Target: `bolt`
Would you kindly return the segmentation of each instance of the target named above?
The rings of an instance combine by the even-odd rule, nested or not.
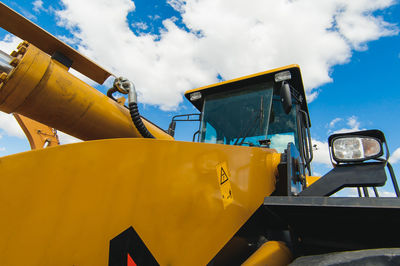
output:
[[[20,60],[21,59],[15,58],[13,58],[9,64],[14,67],[15,67],[19,64]]]
[[[19,47],[17,53],[22,55],[25,54],[25,53],[27,49],[28,48],[24,46],[20,46],[22,47]]]
[[[6,72],[4,72],[0,74],[0,82],[4,82],[6,80],[7,76],[8,76]]]
[[[18,45],[17,47],[18,51],[21,47],[28,47],[29,43],[26,41],[24,41]]]

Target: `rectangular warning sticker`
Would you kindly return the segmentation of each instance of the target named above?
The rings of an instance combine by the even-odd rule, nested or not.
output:
[[[233,198],[230,180],[230,175],[227,166],[226,162],[225,162],[218,164],[216,167],[218,182],[220,188],[222,200],[224,208],[225,208],[230,204],[233,202]]]

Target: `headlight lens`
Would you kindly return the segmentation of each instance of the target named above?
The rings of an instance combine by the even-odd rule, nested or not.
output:
[[[274,80],[275,78],[275,82],[279,82],[289,80],[291,79],[291,75],[290,71],[282,71],[284,72],[280,72],[276,74],[275,73]]]
[[[358,161],[363,161],[369,159],[376,158],[382,155],[382,146],[379,140],[374,138],[362,137],[340,137],[333,140],[332,147],[333,156],[335,160],[339,162],[341,161],[345,162]]]
[[[194,92],[190,94],[190,101],[195,101],[201,99],[202,95],[201,96],[201,92]]]

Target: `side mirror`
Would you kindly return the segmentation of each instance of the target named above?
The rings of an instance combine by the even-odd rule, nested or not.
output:
[[[282,81],[282,84],[280,89],[280,93],[282,106],[286,114],[289,114],[291,110],[292,106],[292,100],[291,95],[290,88],[289,84],[285,81]]]
[[[173,137],[175,133],[176,123],[176,121],[171,121],[171,122],[168,129],[167,133]]]

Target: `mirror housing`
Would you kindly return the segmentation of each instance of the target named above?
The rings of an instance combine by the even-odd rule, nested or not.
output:
[[[289,114],[292,108],[292,99],[291,94],[290,87],[287,81],[282,81],[282,83],[280,89],[280,93],[282,106],[286,114]]]

